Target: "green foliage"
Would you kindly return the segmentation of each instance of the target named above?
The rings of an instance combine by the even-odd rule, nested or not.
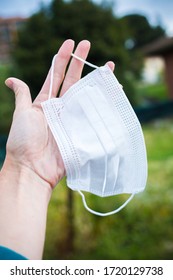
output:
[[[13,57],[15,62],[16,70],[20,79],[24,80],[29,86],[32,92],[33,98],[38,94],[39,90],[45,79],[45,77],[50,66],[50,62],[52,57],[52,44],[50,43],[51,33],[50,25],[48,23],[48,19],[44,11],[42,11],[37,14],[33,15],[28,21],[23,29],[19,33],[19,37],[18,46],[14,49]]]
[[[168,91],[166,86],[165,83],[150,84],[138,83],[138,85],[136,85],[138,96],[139,104],[143,103],[142,102],[142,100],[155,101],[163,101],[168,99]]]
[[[172,190],[173,178],[173,129],[172,120],[168,121],[160,121],[143,127],[147,148],[148,156],[149,170],[147,186],[144,192],[135,196],[128,206],[120,212],[112,216],[106,217],[98,217],[93,215],[86,211],[82,203],[81,198],[76,192],[75,197],[74,211],[75,215],[75,226],[74,251],[68,251],[65,242],[65,237],[67,230],[67,216],[68,210],[65,201],[67,194],[67,190],[65,180],[62,181],[54,191],[48,213],[48,223],[44,259],[172,259],[173,253],[173,194]],[[125,201],[126,195],[107,198],[101,198],[91,195],[87,195],[87,199],[89,206],[96,210],[103,211],[110,211]]]
[[[12,67],[9,65],[1,65],[0,68],[0,121],[0,134],[7,134],[9,131],[11,124],[13,111],[14,109],[14,95],[5,85],[5,83],[4,83],[7,78],[12,75]]]
[[[107,5],[98,5],[89,0],[73,1],[54,0],[50,6],[41,10],[41,11],[30,18],[26,24],[25,28],[20,32],[19,37],[18,45],[14,54],[15,61],[19,68],[21,78],[26,81],[32,90],[33,98],[35,97],[40,88],[50,64],[51,59],[58,48],[65,39],[72,38],[77,43],[81,40],[86,39],[90,40],[92,45],[91,51],[88,59],[93,63],[101,66],[109,60],[113,60],[116,64],[116,74],[118,78],[123,85],[129,98],[132,103],[134,102],[134,88],[130,93],[127,89],[133,86],[131,82],[127,77],[126,72],[130,71],[131,67],[131,61],[128,52],[124,46],[126,38],[125,25],[118,19],[113,14],[111,6]],[[86,67],[84,73],[85,74],[91,70]]]
[[[132,49],[137,49],[141,48],[145,45],[161,37],[165,36],[165,32],[163,28],[161,26],[157,26],[155,27],[151,26],[146,17],[141,15],[135,14],[129,14],[131,15],[127,15],[122,18],[122,21],[124,21],[128,27],[129,38],[132,40],[134,45],[133,45]]]
[[[143,65],[143,59],[144,59],[143,55],[141,51],[144,46],[161,37],[165,36],[165,32],[163,28],[159,26],[154,27],[149,23],[146,17],[138,14],[132,14],[122,17],[121,20],[122,24],[126,27],[125,32],[126,30],[126,40],[125,45],[126,47],[129,51],[131,70],[135,78],[139,80],[141,76],[141,69]]]
[[[155,39],[164,34],[162,27],[152,27],[144,16],[136,15],[131,15],[127,16],[122,19],[117,19],[113,13],[111,5],[98,5],[89,0],[72,1],[54,0],[49,7],[44,7],[36,14],[29,19],[24,28],[20,31],[18,45],[14,53],[14,59],[19,70],[19,77],[25,81],[31,89],[33,98],[36,96],[44,80],[52,58],[63,41],[69,38],[74,39],[76,43],[84,39],[90,40],[92,45],[88,60],[97,65],[104,65],[109,59],[116,63],[116,75],[123,87],[132,105],[136,104],[136,93],[134,85],[134,81],[140,78],[143,60],[141,53],[138,49],[150,41]],[[131,39],[135,45],[130,49],[127,43]],[[84,74],[91,70],[85,66]]]

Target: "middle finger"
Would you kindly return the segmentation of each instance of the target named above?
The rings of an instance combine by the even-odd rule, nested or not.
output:
[[[71,52],[73,51],[74,45],[74,41],[70,39],[64,42],[58,52],[55,58],[55,65],[54,69],[51,68],[45,81],[43,86],[34,103],[39,103],[44,101],[48,99],[48,95],[50,87],[51,76],[51,72],[53,75],[53,85],[51,95],[51,97],[56,97],[58,91],[64,78],[65,72],[67,66],[71,56]]]
[[[82,71],[83,69],[84,63],[74,58],[72,58],[72,59],[67,72],[66,75],[65,80],[64,80],[60,95],[61,96],[75,83],[81,78]],[[78,45],[76,49],[75,54],[85,60],[86,59],[90,49],[90,42],[86,40],[82,40]]]

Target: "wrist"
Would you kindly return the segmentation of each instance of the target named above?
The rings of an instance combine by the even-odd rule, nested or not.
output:
[[[51,186],[37,175],[33,170],[24,165],[16,163],[7,156],[0,174],[0,244],[9,248],[21,254],[30,259],[41,259],[44,245],[46,226],[47,210],[52,191]]]
[[[33,197],[33,192],[37,195],[41,196],[48,203],[50,199],[52,191],[52,189],[49,183],[43,179],[36,173],[30,168],[24,164],[16,162],[11,158],[7,155],[4,162],[3,166],[1,170],[1,180],[6,181],[7,185],[5,186],[10,185],[13,189],[13,193],[17,192],[18,194],[22,194],[24,190],[25,196],[28,195],[28,197],[31,193]],[[19,189],[20,187],[20,191],[19,193]]]

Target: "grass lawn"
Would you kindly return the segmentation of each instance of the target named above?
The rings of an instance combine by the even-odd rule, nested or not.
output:
[[[106,217],[98,217],[91,214],[85,210],[82,204],[80,196],[74,192],[74,229],[72,237],[73,241],[73,247],[71,247],[71,241],[68,233],[69,227],[67,201],[67,190],[64,179],[55,190],[49,207],[48,216],[48,223],[44,257],[46,259],[173,259],[173,120],[168,121],[158,121],[153,124],[145,126],[143,128],[147,146],[149,174],[146,190],[142,193],[137,195],[124,210],[112,216]],[[102,199],[88,194],[88,203],[93,208],[102,211],[111,210],[122,203],[127,196]]]
[[[168,90],[165,83],[162,82],[157,84],[146,84],[141,82],[136,85],[137,89],[137,96],[139,104],[143,103],[144,100],[160,101],[164,101],[168,99]]]

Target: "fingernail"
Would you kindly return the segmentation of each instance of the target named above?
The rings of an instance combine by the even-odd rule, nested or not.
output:
[[[7,79],[5,82],[6,86],[10,88],[11,89],[13,89],[13,81],[11,79]]]

